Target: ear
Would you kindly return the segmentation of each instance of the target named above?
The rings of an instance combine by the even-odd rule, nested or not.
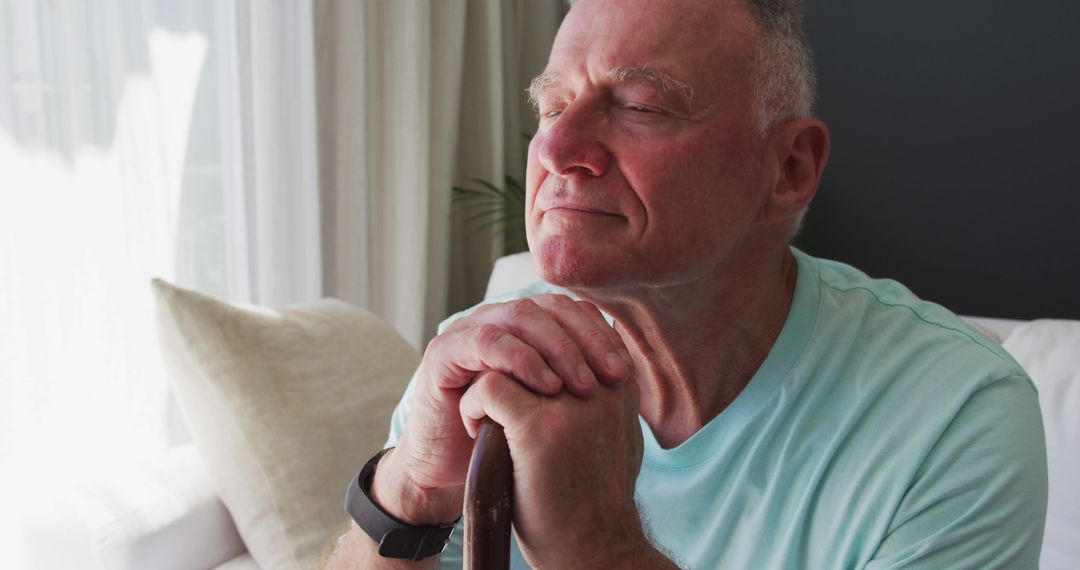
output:
[[[829,154],[830,140],[827,126],[820,119],[800,119],[781,126],[771,135],[774,160],[777,168],[775,182],[771,190],[766,207],[762,211],[760,221],[772,222],[795,218],[811,201],[815,195]]]

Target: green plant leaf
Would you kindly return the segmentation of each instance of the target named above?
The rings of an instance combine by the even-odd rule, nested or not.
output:
[[[508,174],[504,179],[504,187],[500,188],[491,182],[474,178],[468,179],[477,187],[453,186],[453,205],[465,210],[468,215],[462,222],[473,231],[485,231],[492,236],[501,236],[503,241],[503,254],[514,253],[526,249],[524,214],[526,193],[521,182]]]
[[[500,207],[496,208],[490,208],[472,213],[464,221],[466,225],[473,225],[485,220],[504,220],[509,218],[504,209]]]

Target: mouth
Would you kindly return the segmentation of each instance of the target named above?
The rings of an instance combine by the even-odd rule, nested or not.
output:
[[[625,218],[622,215],[608,211],[596,209],[584,206],[572,205],[555,205],[545,209],[543,214],[557,214],[569,216],[575,216],[601,218]]]
[[[602,216],[616,216],[616,214],[602,211],[579,207],[563,206],[549,208],[547,212],[560,212],[564,213],[585,215]]]
[[[550,215],[553,220],[574,225],[610,221],[627,221],[628,217],[621,212],[620,204],[612,194],[600,188],[582,188],[570,180],[560,177],[548,177],[537,192],[534,204],[534,212],[539,212],[540,219]]]

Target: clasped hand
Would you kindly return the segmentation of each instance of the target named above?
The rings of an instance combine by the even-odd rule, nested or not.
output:
[[[594,305],[562,295],[548,295],[485,306],[454,322],[429,344],[422,362],[406,427],[392,458],[410,489],[398,490],[395,496],[416,498],[401,505],[410,520],[433,523],[454,519],[461,511],[460,499],[476,430],[482,417],[490,417],[504,427],[514,465],[514,525],[525,558],[535,567],[563,567],[639,546],[644,539],[634,501],[634,486],[640,466],[642,446],[638,417],[639,399],[637,383],[631,380],[632,363],[623,342]]]

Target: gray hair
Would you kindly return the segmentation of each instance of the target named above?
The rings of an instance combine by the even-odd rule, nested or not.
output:
[[[755,80],[759,130],[765,133],[784,121],[808,117],[812,114],[816,96],[816,77],[812,53],[804,31],[801,0],[745,0],[763,34],[756,47]]]
[[[804,31],[801,0],[745,0],[763,34],[755,48],[755,85],[758,128],[765,135],[778,125],[789,120],[812,116],[816,95],[817,80],[812,52]],[[793,241],[804,228],[808,207],[803,207],[794,219],[789,236],[789,241]]]
[[[812,53],[803,29],[802,0],[744,0],[751,11],[763,35],[755,47],[754,79],[758,128],[764,135],[779,124],[792,119],[809,117],[812,113],[816,97],[816,77]],[[567,0],[567,6],[573,6],[576,0]]]

